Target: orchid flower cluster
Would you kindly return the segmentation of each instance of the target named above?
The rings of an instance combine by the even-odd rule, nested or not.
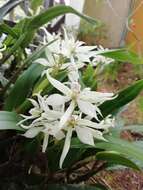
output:
[[[43,133],[43,140],[42,151],[45,152],[48,146],[48,143],[52,141],[52,140],[57,141],[64,140],[65,138],[63,149],[60,160],[60,168],[62,168],[63,163],[69,151],[73,134],[83,143],[89,145],[94,146],[94,140],[97,139],[101,140],[106,141],[103,135],[108,132],[110,127],[114,127],[114,119],[109,116],[101,121],[99,120],[102,116],[101,110],[99,109],[99,105],[101,105],[104,101],[113,99],[115,97],[113,93],[104,93],[95,91],[91,91],[90,87],[84,87],[80,83],[80,73],[85,66],[90,63],[92,59],[96,58],[96,46],[86,46],[82,41],[76,41],[74,37],[67,33],[67,32],[64,28],[64,35],[62,38],[59,34],[57,35],[52,35],[45,30],[44,30],[46,35],[43,42],[45,44],[48,42],[52,41],[52,43],[46,47],[46,58],[39,58],[34,62],[41,64],[46,67],[44,72],[43,72],[46,76],[48,81],[54,88],[57,93],[50,94],[42,96],[40,93],[35,94],[36,98],[29,99],[34,107],[29,110],[29,115],[22,115],[23,119],[18,124],[27,131],[23,135],[28,138],[32,138],[36,137],[39,133]],[[62,82],[58,80],[54,77],[55,72],[59,71],[64,70],[67,72],[67,81]]]

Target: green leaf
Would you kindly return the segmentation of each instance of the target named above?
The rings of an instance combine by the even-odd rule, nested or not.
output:
[[[98,148],[108,151],[114,151],[119,153],[123,155],[128,158],[135,160],[141,163],[143,167],[143,154],[142,147],[141,147],[137,145],[132,142],[129,142],[122,139],[116,137],[116,138],[112,136],[112,134],[109,135],[105,136],[105,138],[109,141],[107,142],[97,142],[96,144],[96,148]]]
[[[21,86],[22,86],[27,83],[28,83],[28,87],[30,88],[30,86],[32,87],[35,82],[39,77],[41,73],[40,74],[40,70],[42,72],[44,69],[42,65],[38,64],[34,64],[30,66],[17,80],[5,102],[5,104],[4,108],[7,110],[11,110],[16,107],[13,104],[18,105],[14,103],[12,99],[14,98],[15,100],[14,96],[18,96],[17,92],[20,92],[21,96],[20,100],[18,101],[23,103],[23,100],[25,100],[25,94],[31,89],[27,89],[26,88],[26,93],[25,91],[23,95],[23,91],[21,90]],[[41,56],[42,57],[43,52],[44,54],[45,48],[46,46],[51,44],[53,42],[51,42],[36,51],[25,60],[22,67],[29,65],[35,60]],[[32,81],[28,82],[28,74],[30,77],[29,79]],[[33,73],[32,68],[34,68],[34,72],[36,73]],[[39,67],[39,71],[38,69]],[[32,72],[32,76],[31,74]],[[22,98],[22,102],[21,100]]]
[[[100,24],[98,23],[100,22],[90,17],[84,15],[80,13],[74,9],[72,7],[63,5],[58,5],[60,6],[55,6],[36,16],[31,19],[26,29],[27,30],[29,31],[37,29],[45,24],[46,24],[53,19],[59,16],[67,13],[71,13],[75,14],[80,17],[87,21],[88,22],[92,24],[96,25]]]
[[[115,99],[107,101],[100,105],[99,107],[104,118],[105,117],[109,115],[109,114],[113,114],[117,111],[122,107],[129,103],[130,101],[134,100],[143,89],[143,80],[140,80],[134,83],[134,84],[123,90],[118,93],[118,95]]]
[[[15,113],[14,112],[0,111],[0,130],[15,130],[22,131],[24,130],[20,127],[16,125],[20,120],[20,116],[19,116]]]
[[[14,8],[24,0],[11,0],[13,1],[9,1],[0,8],[0,20],[1,22],[3,18],[8,12],[9,14],[10,10]]]
[[[130,51],[126,49],[118,49],[116,50],[108,50],[99,52],[99,54],[104,56],[107,57],[115,59],[117,61],[132,63],[137,64],[143,64],[143,58],[139,57],[138,55],[133,52]]]
[[[19,23],[14,27],[14,31],[18,30],[16,29],[20,30],[19,40],[20,42],[19,46],[23,47],[24,48],[28,46],[28,45],[32,40],[37,29],[45,24],[46,24],[53,19],[61,15],[68,13],[72,13],[77,15],[78,16],[79,16],[88,22],[97,26],[100,25],[99,21],[96,20],[90,17],[84,15],[73,9],[72,7],[63,5],[58,5],[60,6],[55,6],[51,8],[50,8],[42,13],[33,17],[34,18],[27,18],[20,21],[20,25]],[[24,39],[21,38],[21,35],[25,36],[24,37]],[[11,39],[10,40],[11,42]],[[15,45],[15,42],[14,43]]]
[[[96,159],[106,161],[109,163],[118,165],[122,165],[128,167],[138,170],[140,170],[140,168],[133,162],[121,154],[117,152],[113,151],[106,151],[102,152],[98,152],[96,155]]]
[[[32,64],[27,70],[23,72],[23,74],[19,77],[11,91],[8,97],[5,102],[5,106],[4,109],[8,111],[15,109],[23,103],[27,97],[31,92],[34,84],[41,75],[41,74],[44,69],[44,67],[42,65],[38,64]]]
[[[17,39],[17,42],[16,40],[14,44],[8,51],[8,57],[9,57],[13,54],[15,53],[13,52],[17,52],[16,51],[21,45],[21,44],[25,38],[25,34],[24,34],[20,36],[21,37]]]
[[[82,80],[84,84],[88,87],[89,87],[93,90],[95,90],[97,87],[96,73],[94,67],[93,69],[92,65],[89,64],[82,75]]]
[[[2,23],[1,25],[0,23],[0,32],[3,33],[10,35],[14,38],[18,38],[18,36],[16,32],[10,27],[6,24]]]
[[[76,149],[78,153],[79,148],[80,149],[85,149],[86,151],[87,152],[82,155],[82,159],[88,158],[92,157],[92,159],[96,159],[103,160],[108,162],[108,165],[105,167],[109,167],[112,165],[121,165],[132,168],[138,170],[142,167],[143,163],[143,154],[142,150],[143,146],[142,147],[143,143],[139,145],[134,143],[135,142],[130,142],[120,139],[120,137],[114,137],[112,133],[109,134],[104,137],[107,139],[107,142],[99,141],[95,141],[95,147],[87,145],[82,144],[78,139],[74,138],[72,140],[71,149]],[[139,153],[139,152],[142,152],[140,156]],[[96,155],[96,157],[95,158],[92,156]],[[104,153],[103,151],[104,149]]]

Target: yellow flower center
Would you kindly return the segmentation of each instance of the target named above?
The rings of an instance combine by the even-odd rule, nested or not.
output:
[[[68,122],[68,126],[74,128],[75,127],[77,123],[76,119],[72,116],[70,120]]]

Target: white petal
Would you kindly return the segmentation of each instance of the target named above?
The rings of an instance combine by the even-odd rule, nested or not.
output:
[[[26,125],[21,124],[20,127],[22,127],[22,128],[27,130],[31,128],[31,125],[26,126]]]
[[[86,53],[97,48],[97,46],[85,46],[81,45],[83,46],[78,47],[77,51],[79,52],[77,53],[83,53],[88,54]]]
[[[60,168],[62,168],[63,163],[67,155],[70,148],[71,139],[72,137],[72,133],[73,129],[71,128],[69,128],[67,132],[67,133],[64,145],[60,160]]]
[[[81,62],[80,62],[76,63],[76,64],[78,68],[79,69],[85,66],[85,63]]]
[[[68,96],[72,94],[72,92],[69,88],[59,81],[50,76],[48,70],[47,72],[47,77],[49,81],[53,86],[64,94]]]
[[[100,123],[93,122],[87,119],[78,119],[77,123],[80,127],[80,125],[93,128],[96,129],[104,129],[104,125],[98,124]]]
[[[72,101],[69,106],[65,113],[64,114],[61,118],[59,125],[59,129],[63,128],[63,127],[70,117],[74,110],[75,106],[75,102],[73,101]]]
[[[46,102],[46,96],[43,97],[39,94],[37,94],[38,100],[40,107],[43,111],[48,111],[49,109],[49,108]]]
[[[61,70],[63,70],[69,67],[71,63],[64,63],[63,65],[62,63]]]
[[[65,134],[61,131],[60,131],[56,133],[55,136],[56,139],[59,140],[63,139],[65,136]]]
[[[98,114],[100,114],[100,116],[103,116],[100,109],[95,105],[95,109]]]
[[[77,58],[78,56],[78,61],[85,62],[90,62],[90,61],[89,57],[85,54],[86,55],[82,54],[78,54]]]
[[[98,120],[96,111],[96,107],[89,102],[84,101],[80,100],[77,100],[78,106],[83,113],[91,117],[92,118],[94,118]]]
[[[79,74],[78,71],[73,71],[68,73],[68,77],[71,82],[78,82],[79,78]]]
[[[95,138],[100,140],[107,141],[103,136],[102,132],[97,130],[91,129],[89,130],[91,130],[94,137]]]
[[[38,63],[46,67],[49,66],[47,67],[52,67],[53,65],[45,59],[44,58],[40,58],[36,60],[33,62]]]
[[[46,30],[47,29],[43,27],[39,28],[41,29],[45,32],[46,38],[47,36],[48,41],[53,41],[54,40],[54,36]]]
[[[115,98],[114,94],[112,93],[107,93],[97,92],[91,91],[88,89],[84,89],[80,94],[80,99],[87,101],[91,101],[89,102],[94,103],[100,104],[107,100],[110,100]]]
[[[26,121],[30,120],[31,119],[35,119],[35,117],[33,116],[26,116],[21,114],[21,116],[25,118],[26,119],[24,119],[17,123],[17,125],[21,125]]]
[[[46,123],[48,124],[44,124],[45,128],[43,131],[45,133],[53,136],[58,140],[60,140],[64,138],[65,136],[63,132],[64,131],[59,130],[58,126],[58,122],[52,122],[52,124]]]
[[[43,154],[45,152],[48,145],[49,136],[50,135],[45,133],[44,136],[43,144],[42,149]]]
[[[47,104],[53,106],[59,106],[64,104],[65,102],[65,97],[59,94],[53,94],[49,96],[46,100]]]
[[[29,110],[30,115],[31,115],[35,118],[39,117],[42,111],[40,108],[37,108],[35,107]]]
[[[39,104],[37,103],[38,102],[33,99],[29,99],[31,98],[27,99],[32,103],[34,107],[39,108]]]
[[[33,138],[39,134],[39,133],[42,129],[42,127],[33,127],[29,129],[22,135],[28,138]]]
[[[59,111],[50,110],[48,111],[47,111],[43,113],[42,112],[42,117],[49,120],[50,119],[51,121],[51,119],[55,120],[61,118],[61,117],[63,114],[63,113]]]
[[[35,126],[40,125],[42,120],[44,120],[42,119],[44,118],[39,116],[36,120],[35,118],[31,124],[31,126]]]
[[[55,65],[55,61],[53,56],[48,47],[45,49],[45,52],[50,65],[53,66]]]
[[[78,82],[79,78],[78,68],[73,62],[68,68],[68,76],[70,81],[73,82]]]
[[[87,144],[93,146],[94,146],[94,140],[93,135],[90,129],[86,127],[82,127],[76,126],[75,128],[77,135],[79,139],[82,143]]]

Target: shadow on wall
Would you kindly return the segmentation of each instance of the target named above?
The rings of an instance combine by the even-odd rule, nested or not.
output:
[[[121,47],[126,45],[134,51],[138,52],[139,54],[143,54],[143,0],[138,0],[134,1],[130,0],[100,0],[89,0],[91,1],[86,0],[84,6],[84,13],[100,20],[104,23],[106,30],[106,38],[101,38],[98,42],[103,45],[103,46],[112,48]],[[94,36],[93,38],[91,41],[94,41]]]

